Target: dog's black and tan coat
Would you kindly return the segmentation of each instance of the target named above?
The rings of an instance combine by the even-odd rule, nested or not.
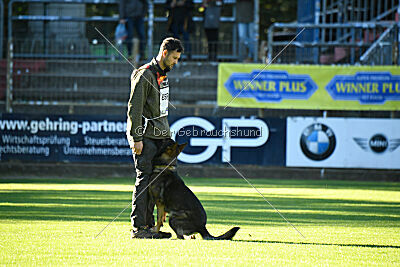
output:
[[[187,187],[179,176],[176,170],[176,158],[187,144],[179,145],[171,140],[171,145],[169,145],[161,155],[154,160],[154,164],[156,168],[151,178],[152,183],[149,189],[149,193],[156,203],[157,209],[157,222],[156,229],[157,233],[165,220],[166,213],[169,213],[169,224],[180,240],[187,236],[197,233],[201,235],[203,239],[216,240],[231,240],[239,229],[239,227],[234,227],[224,234],[217,237],[212,236],[206,228],[207,215],[200,201],[191,190]],[[170,167],[164,169],[169,163]]]

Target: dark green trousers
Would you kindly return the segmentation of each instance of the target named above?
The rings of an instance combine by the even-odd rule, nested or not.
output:
[[[131,221],[134,231],[140,228],[146,227],[154,227],[154,218],[153,214],[155,203],[148,194],[148,188],[150,180],[150,177],[153,171],[153,160],[155,156],[159,154],[165,146],[163,145],[171,139],[157,139],[143,138],[143,149],[140,155],[133,154],[134,164],[135,162],[136,180],[132,198],[132,204]]]

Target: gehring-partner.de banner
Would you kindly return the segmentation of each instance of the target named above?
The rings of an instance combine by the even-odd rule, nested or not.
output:
[[[307,65],[270,65],[265,69],[265,65],[253,64],[246,64],[225,63],[219,64],[218,81],[218,93],[217,100],[219,106],[262,108],[291,109],[347,110],[400,110],[400,68],[393,66],[329,66]]]
[[[72,162],[132,162],[132,154],[126,136],[126,119],[122,116],[33,115],[23,114],[0,114],[0,161],[18,160],[23,161]],[[180,143],[188,142],[188,145],[178,158],[181,163],[193,163],[218,164],[230,161],[231,163],[285,166],[285,133],[286,121],[282,119],[260,119],[254,118],[176,117],[170,116],[169,119],[172,137]],[[143,132],[142,127],[137,127],[137,132]],[[163,134],[154,129],[154,135]]]

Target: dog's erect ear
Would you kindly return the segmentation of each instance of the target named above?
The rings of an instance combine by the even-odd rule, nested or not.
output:
[[[185,146],[189,143],[186,143],[179,145],[179,146],[178,150],[179,148],[179,153],[180,153],[184,150]]]
[[[172,146],[171,148],[174,153],[175,153],[176,149],[177,151],[178,144],[176,141]]]
[[[174,157],[176,153],[177,149],[177,143],[173,142],[175,143],[171,144],[168,146],[167,147],[165,151],[165,153],[169,155],[170,157]]]

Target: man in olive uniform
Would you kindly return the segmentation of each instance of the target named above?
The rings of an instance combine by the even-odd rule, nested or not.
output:
[[[170,132],[168,120],[169,87],[167,73],[178,61],[183,51],[183,47],[180,40],[171,37],[164,39],[161,45],[158,56],[132,73],[131,78],[131,92],[128,104],[127,119],[127,136],[130,147],[132,149],[136,172],[136,181],[133,196],[131,218],[133,229],[132,238],[170,238],[171,234],[162,232],[156,233],[152,232],[151,228],[154,224],[153,210],[155,205],[148,195],[148,188],[150,176],[153,171],[152,160],[170,139]]]

